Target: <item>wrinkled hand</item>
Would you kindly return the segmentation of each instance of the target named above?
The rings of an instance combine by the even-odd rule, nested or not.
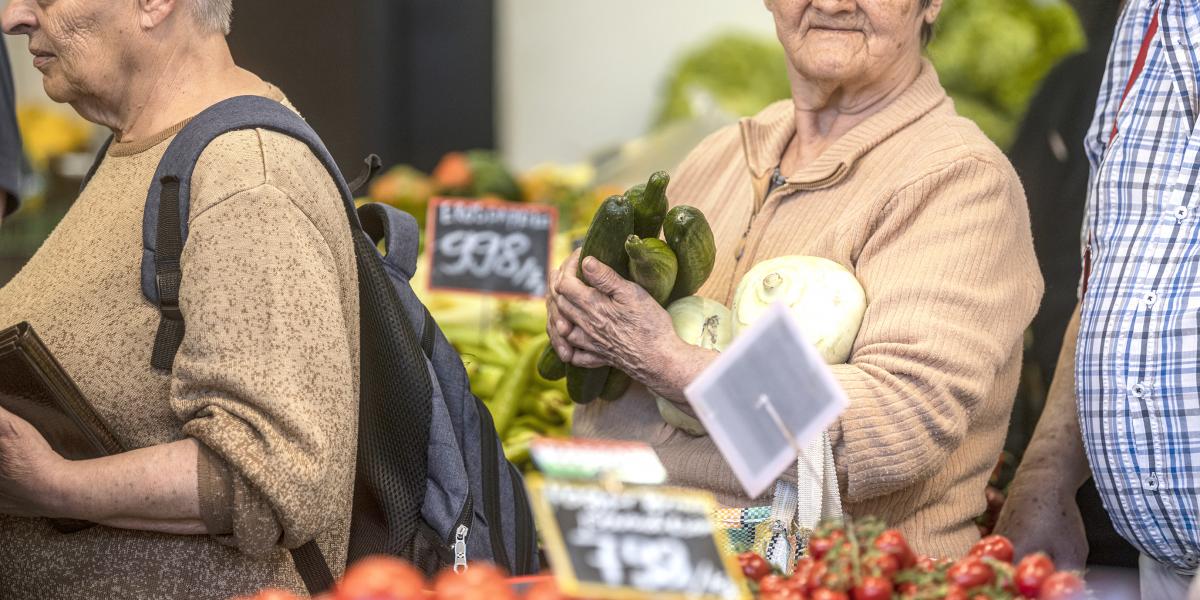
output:
[[[613,270],[594,258],[587,258],[583,265],[589,286],[575,276],[573,270],[562,271],[556,284],[557,296],[554,303],[557,310],[554,319],[568,323],[569,328],[559,328],[559,332],[570,347],[570,363],[580,367],[614,366],[641,382],[661,367],[661,362],[671,354],[668,349],[673,341],[678,341],[669,314],[641,287],[623,278]]]
[[[1048,470],[1042,471],[1019,472],[1012,484],[997,522],[994,532],[1008,537],[1013,543],[1015,559],[1036,552],[1044,552],[1050,556],[1059,570],[1076,570],[1084,568],[1089,551],[1084,524],[1074,493],[1062,484],[1060,475]]]
[[[41,434],[29,423],[0,407],[0,514],[22,517],[57,517],[53,504],[57,495],[53,489],[52,480],[69,463],[55,452]]]
[[[546,298],[547,318],[547,331],[551,345],[561,360],[565,363],[570,363],[574,354],[574,350],[566,339],[574,328],[572,324],[560,315],[557,305],[559,283],[566,277],[575,278],[576,271],[581,250],[577,248],[560,266],[558,270],[551,275],[551,279]]]

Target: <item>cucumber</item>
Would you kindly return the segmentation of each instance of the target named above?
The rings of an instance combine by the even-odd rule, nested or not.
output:
[[[582,268],[582,261],[588,257],[594,257],[614,270],[624,278],[628,278],[628,261],[624,246],[626,239],[633,233],[634,217],[631,205],[623,196],[615,195],[606,199],[599,208],[590,225],[582,246],[578,271],[578,277],[590,285]]]
[[[548,381],[556,381],[566,377],[566,365],[559,357],[552,346],[548,345],[543,351],[537,362],[537,370],[539,375],[544,379]]]
[[[634,222],[633,210],[626,198],[615,194],[604,201],[591,222],[581,250],[578,277],[590,285],[582,268],[582,261],[588,257],[593,257],[610,267],[624,278],[629,279],[628,260],[624,244],[629,235],[633,234]],[[577,403],[588,404],[600,396],[608,379],[609,367],[588,369],[567,365],[566,373],[569,396]]]
[[[646,290],[659,304],[664,306],[674,287],[678,271],[678,262],[674,253],[667,244],[656,238],[641,239],[636,235],[630,235],[624,245],[629,258],[629,269],[632,280]]]
[[[706,281],[714,268],[716,251],[714,236],[706,219],[700,210],[690,206],[681,205],[673,208],[668,212],[663,227],[667,244],[676,255],[678,264],[678,273],[669,301],[693,295]]]
[[[603,400],[614,401],[622,397],[628,390],[631,385],[632,380],[629,376],[619,369],[611,368],[603,390],[600,396]]]
[[[668,201],[666,192],[670,179],[669,175],[664,171],[653,173],[644,187],[644,192],[639,202],[634,202],[635,222],[635,233],[642,238],[658,238],[668,207]]]
[[[607,367],[588,369],[569,364],[566,367],[566,374],[568,394],[573,401],[578,404],[588,404],[595,400],[603,391],[611,369]]]

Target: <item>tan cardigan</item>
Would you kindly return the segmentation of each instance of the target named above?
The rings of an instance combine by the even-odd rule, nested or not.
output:
[[[1022,186],[1005,157],[971,122],[958,116],[928,62],[917,80],[892,104],[847,133],[814,162],[788,178],[787,183],[764,198],[770,177],[795,130],[793,106],[786,100],[707,138],[677,169],[669,192],[671,203],[696,205],[706,213],[717,239],[718,257],[713,275],[699,294],[730,305],[737,281],[757,262],[784,255],[814,255],[834,260],[854,272],[866,290],[869,306],[848,364],[832,367],[852,404],[830,430],[845,510],[852,515],[878,515],[903,530],[918,551],[937,556],[961,556],[979,536],[971,520],[985,509],[985,482],[1001,451],[1019,377],[1024,329],[1033,317],[1042,292]],[[663,422],[643,387],[638,386],[620,401],[582,406],[575,422],[578,435],[649,441],[657,450],[676,484],[712,489],[726,505],[753,505],[768,501],[748,499],[709,437],[693,438]]]
[[[202,443],[198,485],[203,516],[214,536],[177,536],[97,527],[81,533],[61,536],[43,521],[0,516],[0,599],[110,599],[207,598],[224,600],[269,586],[304,591],[285,547],[294,547],[315,537],[337,573],[345,559],[352,495],[357,417],[358,353],[357,278],[350,231],[338,192],[318,159],[300,142],[271,132],[251,130],[222,135],[203,153],[193,177],[189,237],[183,253],[180,302],[188,327],[171,375],[151,369],[150,356],[158,320],[157,310],[143,298],[139,284],[143,206],[153,172],[179,126],[141,144],[115,144],[89,186],[25,268],[0,291],[0,327],[29,320],[127,450],[193,437]]]

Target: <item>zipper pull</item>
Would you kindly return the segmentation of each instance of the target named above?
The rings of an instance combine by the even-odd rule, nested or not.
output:
[[[469,532],[467,525],[459,525],[456,531],[455,540],[453,545],[454,559],[453,569],[455,573],[461,573],[467,571],[467,555],[466,538]]]

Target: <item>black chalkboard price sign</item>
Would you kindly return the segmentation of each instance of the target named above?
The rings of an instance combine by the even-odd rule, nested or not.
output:
[[[722,552],[724,530],[715,526],[711,518],[716,505],[711,493],[656,487],[619,487],[614,489],[591,483],[527,477],[536,519],[559,587],[566,595],[619,600],[649,598],[668,600],[698,599],[729,600],[746,597],[744,581],[733,557]]]
[[[501,202],[438,198],[430,201],[426,244],[430,262],[430,289],[476,292],[507,296],[540,298],[545,296],[551,259],[551,247],[557,219],[556,209],[551,206]]]

